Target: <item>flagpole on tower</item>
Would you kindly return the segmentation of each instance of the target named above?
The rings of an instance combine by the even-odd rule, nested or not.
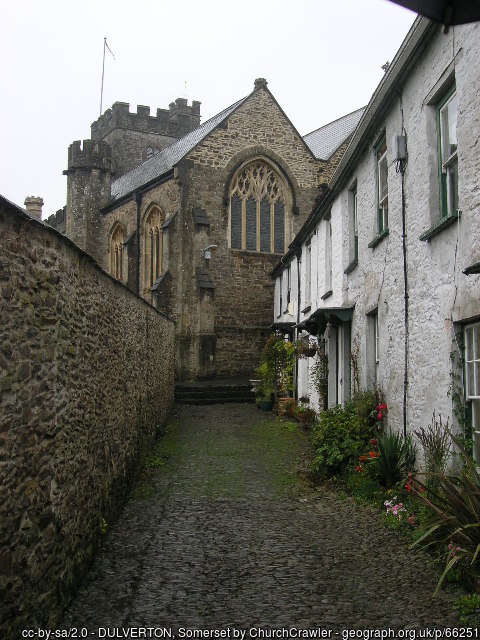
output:
[[[104,80],[105,57],[106,43],[106,36],[104,39],[103,56],[102,73],[101,88],[100,109],[100,117],[102,114],[103,92]]]
[[[104,77],[105,61],[105,57],[106,49],[108,49],[115,61],[115,57],[113,53],[107,43],[107,39],[105,36],[104,38],[103,56],[102,71],[101,91],[100,104],[100,116],[102,115],[103,97]]]

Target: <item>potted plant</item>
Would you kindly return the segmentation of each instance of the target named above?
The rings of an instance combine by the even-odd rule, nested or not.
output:
[[[261,381],[257,388],[257,400],[270,401],[270,395],[273,389],[274,398],[278,399],[279,415],[284,415],[283,405],[290,400],[293,389],[294,351],[294,345],[280,334],[272,334],[267,341],[263,350],[260,364],[256,370],[256,376]]]
[[[273,407],[275,394],[275,390],[273,386],[269,386],[268,383],[262,383],[257,387],[256,398],[257,406],[263,411],[271,411]]]
[[[316,355],[317,351],[317,347],[315,343],[311,342],[307,339],[298,339],[295,344],[295,352],[299,358],[306,357],[312,357]]]
[[[299,403],[294,410],[294,415],[297,420],[302,426],[303,428],[308,429],[314,421],[316,417],[315,411],[309,407],[309,405],[305,402],[299,402]]]
[[[286,415],[287,407],[292,399],[292,395],[294,388],[293,379],[295,346],[292,343],[283,339],[283,337],[278,337],[275,342],[273,349],[273,356],[275,372],[275,379],[278,404],[278,415],[282,416]]]
[[[296,399],[292,398],[289,398],[285,403],[284,408],[286,417],[293,419],[295,416],[295,410],[298,404]]]

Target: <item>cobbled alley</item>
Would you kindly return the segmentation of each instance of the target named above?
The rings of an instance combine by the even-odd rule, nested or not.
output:
[[[178,634],[180,629],[248,629],[246,637],[262,637],[258,629],[324,629],[343,634],[345,630],[374,629],[430,629],[456,626],[451,594],[443,592],[432,598],[439,575],[430,558],[421,551],[409,549],[408,543],[383,527],[381,514],[357,504],[340,493],[312,488],[297,470],[304,465],[309,443],[304,433],[249,404],[177,407],[166,432],[147,460],[145,470],[117,522],[108,529],[102,548],[64,617],[62,628],[88,628],[91,637],[108,637],[107,633],[126,634],[133,627],[164,628]]]

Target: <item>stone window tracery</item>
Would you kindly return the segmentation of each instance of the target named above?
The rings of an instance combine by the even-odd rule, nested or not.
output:
[[[285,183],[274,169],[262,160],[257,160],[241,168],[233,179],[230,194],[230,225],[229,244],[232,249],[269,253],[284,253],[286,246],[286,220],[288,196],[288,191]]]
[[[158,208],[154,207],[150,212],[146,218],[144,231],[145,235],[145,287],[152,287],[161,274],[162,270],[163,239],[162,228],[163,216]]]
[[[123,225],[117,224],[113,230],[111,237],[110,248],[110,270],[112,275],[119,280],[123,281],[124,275],[124,246],[126,233]]]

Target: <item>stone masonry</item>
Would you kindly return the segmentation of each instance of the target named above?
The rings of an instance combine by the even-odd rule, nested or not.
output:
[[[252,374],[269,330],[273,300],[273,286],[269,274],[279,256],[229,249],[229,192],[231,180],[240,165],[255,158],[264,158],[278,168],[291,189],[292,203],[286,226],[287,244],[291,241],[312,208],[318,193],[318,186],[326,181],[339,157],[335,155],[332,164],[316,160],[262,81],[244,102],[184,157],[162,183],[141,189],[140,220],[140,251],[144,254],[146,241],[143,224],[152,206],[159,206],[166,224],[163,235],[162,290],[153,293],[146,284],[146,266],[141,255],[140,266],[140,293],[174,318],[176,322],[177,346],[177,374],[179,378],[187,378]],[[132,197],[106,207],[102,214],[93,214],[91,241],[93,254],[108,270],[110,261],[108,240],[116,223],[122,224],[129,239],[136,233],[136,204]],[[207,292],[199,288],[197,276],[199,270],[206,269],[214,287]],[[212,244],[216,245],[208,266],[202,256],[202,249]],[[198,225],[193,214],[194,208],[205,211],[206,222]],[[135,286],[130,270],[127,285]],[[133,241],[128,246],[129,257],[134,252]],[[71,182],[82,178],[74,171]]]
[[[458,623],[452,608],[453,590],[443,590],[431,598],[442,568],[423,552],[413,548],[395,532],[385,529],[381,513],[361,506],[334,491],[314,490],[295,473],[308,449],[307,436],[257,410],[255,405],[232,404],[202,407],[184,406],[155,451],[163,464],[149,470],[134,490],[122,516],[106,538],[103,555],[99,555],[62,621],[61,628],[87,628],[91,638],[105,637],[105,629],[127,634],[129,628],[150,627],[171,629],[176,634],[180,628],[195,629],[247,629],[246,638],[270,637],[289,628],[332,630],[331,638],[341,638],[344,630],[402,629],[405,637],[412,637],[412,629],[455,628]]]
[[[0,481],[2,500],[0,512],[0,632],[3,638],[14,638],[21,627],[54,624],[65,600],[90,561],[104,529],[110,525],[128,489],[132,476],[170,411],[173,399],[174,323],[99,268],[90,257],[65,238],[2,198],[0,202]]]
[[[194,100],[190,107],[186,99],[178,98],[169,105],[169,109],[156,109],[156,116],[150,116],[150,106],[137,105],[137,113],[130,113],[128,103],[117,102],[94,122],[91,126],[92,141],[105,141],[112,148],[114,160],[114,171],[117,178],[140,164],[144,161],[193,129],[200,125],[200,102]]]

